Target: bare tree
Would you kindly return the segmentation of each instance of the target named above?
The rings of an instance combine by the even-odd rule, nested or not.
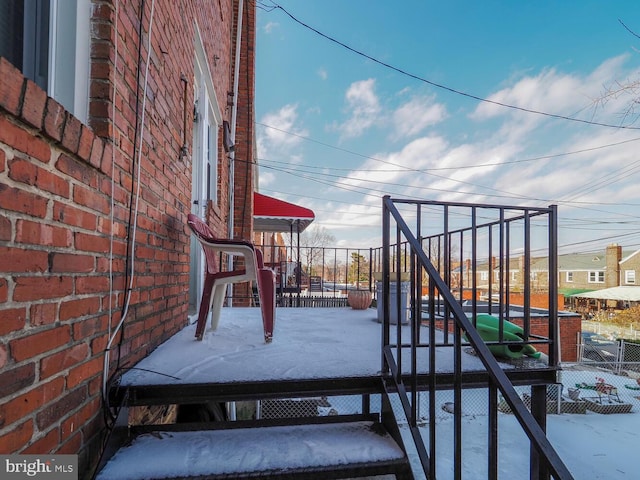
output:
[[[304,231],[301,235],[301,246],[317,248],[332,246],[335,246],[336,242],[336,238],[326,230],[328,229],[321,226],[314,226]]]
[[[622,124],[634,124],[640,115],[640,78],[632,78],[622,81],[616,81],[605,87],[603,94],[595,102],[595,107],[603,107],[610,101],[615,100],[623,96],[630,97],[620,114]],[[619,20],[620,24],[632,35],[638,39],[640,36],[626,25],[622,20]],[[639,52],[638,48],[633,50]]]
[[[312,226],[300,234],[300,261],[304,266],[304,271],[312,275],[318,273],[313,271],[314,267],[321,267],[323,263],[323,249],[329,247],[335,246],[336,242],[336,238],[331,234],[323,226]],[[297,242],[297,239],[292,242],[291,236],[286,234],[288,243],[292,245]]]

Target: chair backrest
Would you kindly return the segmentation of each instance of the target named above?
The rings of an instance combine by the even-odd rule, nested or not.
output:
[[[242,240],[233,240],[216,238],[210,227],[201,219],[197,216],[190,213],[188,216],[188,224],[194,234],[203,248],[206,260],[206,268],[208,273],[213,274],[220,272],[219,263],[219,253],[224,252],[233,255],[242,255],[244,259],[244,270],[249,278],[255,278],[256,274],[256,269],[264,268],[262,253],[259,249],[255,249],[254,245],[250,242]]]
[[[206,268],[208,273],[216,273],[219,271],[218,264],[218,253],[207,246],[206,242],[215,242],[216,238],[208,225],[197,216],[190,213],[188,216],[188,224],[194,234],[202,247],[205,255],[206,263]]]

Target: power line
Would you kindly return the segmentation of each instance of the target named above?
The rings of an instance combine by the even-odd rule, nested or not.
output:
[[[423,172],[470,169],[513,164],[525,163],[556,158],[566,156],[590,152],[621,145],[632,142],[639,141],[640,137],[635,138],[593,147],[571,151],[516,160],[501,162],[484,163],[469,165],[464,165],[453,167],[435,167],[426,169],[414,170]],[[391,162],[326,143],[318,140],[273,126],[259,122],[255,122],[255,124],[287,134],[311,142],[339,151],[363,158],[391,165],[401,167],[397,170],[391,169],[387,170],[375,169],[360,169],[357,171],[395,172],[406,171],[407,167]],[[325,167],[307,166],[310,168],[327,168]]]
[[[617,129],[640,130],[640,127],[627,126],[623,125],[615,125],[576,118],[563,115],[550,113],[509,104],[492,100],[472,94],[441,84],[432,81],[385,62],[352,47],[322,32],[300,20],[283,7],[272,1],[271,10],[279,9],[296,23],[324,38],[344,48],[349,51],[380,65],[391,70],[439,89],[461,96],[473,99],[482,102],[510,109],[552,118],[590,125]]]
[[[369,156],[345,149],[285,130],[258,122],[254,123],[269,128],[341,151],[378,162],[397,167],[399,169],[369,169],[329,168],[325,166],[304,166],[310,169],[318,169],[334,171],[351,171],[355,173],[380,172],[385,173],[415,172],[427,174],[447,181],[451,181],[505,194],[507,198],[534,200],[549,203],[557,202],[568,205],[631,206],[639,206],[635,203],[614,203],[579,201],[569,199],[563,200],[550,200],[518,195],[511,192],[499,190],[479,184],[454,179],[436,174],[431,172],[442,170],[460,170],[490,166],[496,166],[536,161],[583,153],[616,146],[640,140],[640,137],[604,145],[567,152],[511,161],[473,165],[465,165],[457,167],[448,167],[421,169],[410,168],[403,165]],[[576,188],[573,192],[578,192],[590,185],[603,187],[615,182],[617,178],[622,178],[623,173],[614,172],[609,173],[606,177],[612,177],[605,184],[605,179],[600,178],[584,186]],[[629,173],[639,160],[629,165],[622,167],[619,171],[625,170]],[[265,159],[259,159],[263,161],[282,164],[292,168],[289,163]],[[494,195],[499,198],[504,198],[504,195]],[[567,197],[571,193],[568,193],[563,197]],[[468,192],[455,192],[459,193],[470,193]],[[571,198],[577,198],[577,194]],[[268,167],[262,164],[266,169]],[[325,173],[321,175],[330,175]],[[408,187],[411,185],[402,185]]]
[[[352,189],[357,187],[336,181],[334,182],[322,181],[317,178],[322,177],[335,179],[356,180],[368,183],[373,183],[385,186],[389,186],[411,188],[421,190],[428,190],[442,193],[472,195],[480,195],[493,198],[521,200],[532,200],[542,202],[547,204],[556,203],[586,210],[610,214],[604,210],[586,207],[586,205],[609,206],[638,206],[639,204],[626,203],[628,204],[561,200],[545,199],[527,196],[519,195],[506,191],[495,189],[481,185],[445,177],[436,176],[444,179],[448,181],[465,184],[475,187],[483,188],[497,193],[485,193],[456,190],[432,187],[423,187],[400,183],[396,183],[370,179],[361,179],[324,172],[307,171],[299,168],[293,167],[285,162],[277,162],[288,165],[286,169],[259,163],[257,164],[263,168],[280,172],[308,180],[333,186],[346,190],[358,192]],[[630,214],[620,214],[630,218],[640,218],[640,217]],[[386,192],[384,190],[367,188],[369,190],[379,192]]]

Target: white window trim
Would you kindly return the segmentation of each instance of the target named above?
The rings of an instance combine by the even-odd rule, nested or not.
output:
[[[600,271],[589,271],[588,274],[588,283],[604,283],[604,272]],[[592,273],[594,277],[595,275],[595,280],[592,279]],[[602,278],[601,280],[599,279]]]
[[[574,281],[573,277],[574,273],[573,271],[567,271],[565,274],[565,279],[566,283],[573,283]]]
[[[210,101],[215,120],[218,125],[222,125],[222,114],[215,93],[215,89],[212,80],[211,70],[210,70],[203,44],[201,35],[197,24],[195,24],[195,48],[196,60],[200,68],[203,73],[206,89],[211,93],[210,97]]]
[[[635,270],[625,270],[625,284],[635,284],[636,282],[636,274]]]
[[[91,41],[90,32],[91,10],[91,0],[51,0],[49,60],[48,94],[59,102],[78,119],[86,124],[88,120],[90,72],[90,51]]]
[[[200,91],[196,92],[198,104],[199,123],[194,128],[200,129],[199,133],[202,144],[200,150],[202,158],[197,161],[203,162],[202,193],[209,191],[209,198],[214,204],[218,204],[218,187],[217,183],[219,158],[218,145],[218,138],[219,128],[222,123],[222,114],[217,100],[210,70],[199,29],[195,23],[195,73],[200,72],[201,76],[199,80]],[[213,153],[215,157],[211,165],[213,171],[208,180],[206,174],[209,161],[207,155]],[[207,143],[209,139],[211,151],[208,151]],[[209,133],[206,128],[212,128]]]

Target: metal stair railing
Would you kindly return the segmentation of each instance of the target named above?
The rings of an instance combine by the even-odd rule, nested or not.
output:
[[[531,413],[527,408],[507,376],[474,326],[474,319],[469,319],[448,285],[431,262],[419,239],[421,209],[417,209],[418,236],[414,235],[397,208],[395,203],[422,204],[418,201],[394,199],[384,196],[383,203],[382,291],[383,313],[382,359],[382,373],[398,394],[424,473],[428,479],[435,479],[437,471],[436,452],[435,404],[436,380],[436,348],[428,348],[428,361],[429,427],[427,448],[418,423],[418,347],[425,347],[420,343],[421,303],[416,301],[416,292],[421,292],[423,271],[428,279],[429,298],[433,300],[438,295],[444,308],[445,329],[453,330],[454,460],[454,479],[462,479],[462,396],[463,382],[462,359],[463,335],[482,363],[487,373],[489,414],[488,427],[488,464],[487,479],[498,479],[498,393],[502,396],[530,441],[530,478],[542,480],[551,476],[557,480],[570,480],[574,478],[547,438],[544,430],[546,422],[546,385],[532,385]],[[398,299],[401,294],[401,260],[400,255],[392,256],[391,221],[392,217],[396,226],[395,249],[405,242],[410,247],[411,308],[412,312],[410,340],[407,345],[402,337],[401,302],[396,300],[397,337],[396,346],[390,342],[390,287],[394,280]],[[551,314],[557,310],[557,304],[553,298],[557,287],[555,283],[556,225],[556,207],[552,206],[544,212],[549,215],[549,241],[551,254],[549,258],[550,361],[555,365],[558,347],[556,339],[557,316]],[[429,307],[429,338],[427,346],[436,346],[435,308],[432,300]],[[525,253],[530,256],[529,229],[530,212],[519,206],[513,210],[525,210],[521,218],[525,225]],[[473,209],[472,232],[475,243],[476,226],[475,205],[455,204]],[[408,348],[410,352],[409,367],[403,363],[403,352]],[[445,243],[448,238],[448,217],[445,217]],[[496,206],[500,211],[500,220],[504,222],[504,207]],[[529,259],[525,258],[525,272],[530,268]],[[525,288],[531,288],[529,281],[525,279]],[[449,265],[445,270],[445,277],[449,275]],[[396,263],[393,274],[390,268]],[[452,326],[445,325],[450,319]]]

